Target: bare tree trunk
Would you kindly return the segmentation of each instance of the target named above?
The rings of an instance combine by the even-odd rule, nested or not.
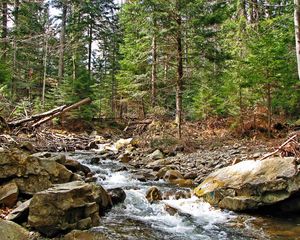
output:
[[[244,16],[245,19],[248,20],[248,16],[246,4],[246,0],[241,0],[240,3],[240,5],[239,10],[241,15]]]
[[[270,139],[271,135],[271,131],[272,117],[272,102],[271,89],[271,85],[269,82],[267,85],[267,98],[268,114],[268,136]]]
[[[296,48],[297,66],[299,81],[300,79],[300,0],[294,0],[295,7],[294,16],[295,32]]]
[[[115,50],[116,50],[115,38],[112,40],[114,41],[113,44],[112,63],[111,80],[112,80],[111,87],[111,109],[113,117],[114,118],[116,118],[116,100],[117,90],[116,75],[115,77],[116,71],[116,54]]]
[[[44,58],[44,71],[43,78],[42,95],[42,104],[44,110],[45,107],[45,90],[46,86],[47,70],[48,53],[48,33],[46,30],[45,37],[45,41]]]
[[[176,117],[175,121],[177,125],[177,130],[178,138],[180,139],[182,134],[181,130],[182,118],[182,103],[183,73],[183,57],[181,29],[182,24],[182,20],[180,14],[179,12],[176,21],[178,30],[177,31],[176,41],[177,45],[177,70],[176,91]],[[177,7],[178,13],[179,11],[179,6],[177,6]],[[178,3],[177,1],[177,5],[179,5]]]
[[[11,80],[11,94],[13,100],[16,90],[17,72],[18,72],[17,63],[17,45],[16,40],[17,42],[16,35],[17,34],[14,34],[13,43],[13,66],[14,70],[13,72],[13,76]],[[14,5],[14,26],[17,31],[18,31],[19,21],[19,0],[15,0]]]
[[[251,23],[257,23],[259,19],[259,15],[258,2],[257,0],[252,0],[251,3],[251,8],[250,19]]]
[[[152,68],[151,85],[151,104],[153,108],[156,104],[156,91],[157,73],[157,44],[156,35],[154,34],[152,38]]]
[[[58,75],[58,77],[60,81],[63,79],[64,71],[64,60],[65,42],[65,30],[66,26],[67,12],[67,5],[65,4],[63,4],[61,25],[60,38],[60,43],[59,58]]]
[[[92,51],[93,35],[93,27],[92,23],[90,23],[89,30],[89,37],[88,52],[88,70],[90,78],[91,78],[91,73],[92,57]]]
[[[2,58],[5,62],[6,60],[7,54],[8,42],[8,38],[7,40],[8,34],[8,5],[6,0],[3,0],[2,7],[2,36],[1,36],[3,43],[3,53]]]

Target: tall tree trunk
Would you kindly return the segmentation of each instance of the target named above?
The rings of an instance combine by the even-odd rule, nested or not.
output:
[[[19,4],[20,4],[19,0],[15,0],[14,5],[14,27],[16,32],[15,33],[13,39],[13,67],[14,71],[13,72],[13,76],[11,80],[11,94],[13,100],[16,92],[16,85],[18,69],[17,64],[17,40],[19,21]]]
[[[248,20],[248,17],[246,4],[246,0],[240,0],[240,10],[242,17],[243,15],[245,19]]]
[[[152,68],[151,85],[151,104],[153,108],[156,104],[156,91],[157,73],[157,44],[156,35],[154,34],[152,38]]]
[[[92,57],[92,51],[93,35],[93,25],[94,24],[90,23],[89,30],[89,36],[88,51],[88,72],[91,79],[91,73]]]
[[[65,42],[65,33],[67,14],[67,6],[64,2],[62,12],[61,28],[60,35],[60,41],[59,58],[58,75],[58,77],[60,81],[63,79],[64,71],[64,60]]]
[[[176,22],[177,22],[177,29],[178,27],[176,39],[177,49],[177,70],[176,91],[176,117],[175,121],[177,125],[177,130],[178,138],[181,138],[182,132],[181,133],[182,115],[182,103],[183,73],[183,60],[182,37],[181,28],[182,24],[182,20],[179,11],[179,5],[177,1],[177,6],[178,14]]]
[[[45,92],[46,86],[47,70],[48,53],[48,32],[46,32],[45,35],[45,39],[44,56],[44,60],[43,58],[44,64],[44,71],[43,78],[42,95],[42,105],[44,110],[45,108]]]
[[[252,0],[251,2],[251,6],[250,11],[251,9],[250,18],[251,23],[257,23],[259,19],[259,14],[258,1],[256,0]]]
[[[112,82],[111,83],[111,109],[113,117],[114,118],[116,118],[116,97],[117,93],[116,78],[115,76],[116,72],[116,54],[115,50],[116,50],[115,38],[113,38],[113,44],[112,61],[111,78]]]
[[[3,43],[3,53],[2,58],[5,62],[6,60],[7,55],[8,41],[7,37],[8,35],[8,7],[7,0],[1,0],[3,1],[2,4],[2,36],[1,36]]]
[[[272,117],[272,102],[271,89],[271,85],[269,82],[267,85],[267,99],[268,115],[268,136],[270,139],[271,135],[271,131]]]
[[[295,7],[294,16],[295,32],[296,48],[297,64],[298,76],[300,81],[300,0],[294,0]]]

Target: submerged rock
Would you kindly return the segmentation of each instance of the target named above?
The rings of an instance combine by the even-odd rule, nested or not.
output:
[[[152,203],[162,200],[162,195],[161,191],[156,187],[154,186],[150,188],[149,188],[146,193],[146,198],[148,201],[148,202],[152,204]]]
[[[199,197],[203,197],[205,200],[214,205],[236,211],[255,209],[259,207],[270,205],[280,202],[289,198],[295,193],[299,192],[300,186],[300,180],[299,167],[294,158],[272,158],[261,161],[250,160],[241,162],[235,165],[223,168],[216,171],[209,175],[193,192]]]
[[[52,188],[35,194],[32,199],[29,208],[29,214],[28,221],[30,225],[41,233],[47,236],[54,236],[62,231],[68,231],[74,229],[87,229],[93,226],[97,226],[100,220],[99,213],[110,207],[111,207],[111,199],[102,187],[87,183],[77,181],[64,184],[59,184]]]
[[[126,194],[124,190],[121,188],[115,188],[113,189],[108,189],[107,191],[111,198],[113,206],[114,205],[116,205],[116,204],[124,202],[126,198]]]

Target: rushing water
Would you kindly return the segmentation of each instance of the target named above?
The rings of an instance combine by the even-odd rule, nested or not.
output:
[[[152,240],[161,239],[184,240],[190,240],[237,239],[297,239],[297,232],[294,230],[291,238],[273,238],[271,234],[266,234],[268,226],[273,230],[272,225],[274,221],[273,217],[269,222],[264,218],[236,214],[232,212],[213,208],[210,205],[195,197],[189,199],[169,200],[164,200],[152,205],[146,200],[145,195],[148,188],[152,186],[156,186],[163,192],[176,188],[167,184],[162,181],[155,181],[141,182],[134,179],[134,174],[129,171],[116,171],[123,165],[117,161],[103,160],[96,165],[89,164],[91,158],[96,156],[91,153],[76,153],[72,157],[77,159],[82,163],[88,166],[92,171],[96,172],[97,182],[107,189],[112,188],[120,187],[124,189],[127,196],[125,202],[116,206],[102,218],[100,226],[91,230],[103,233],[110,239],[115,240]],[[178,213],[172,216],[164,209],[166,204],[178,210]],[[292,223],[292,227],[297,227],[297,223]]]

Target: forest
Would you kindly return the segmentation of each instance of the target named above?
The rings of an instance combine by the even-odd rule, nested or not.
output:
[[[0,238],[4,240],[19,239],[105,240],[216,239],[299,239],[300,233],[300,35],[300,0],[0,0]]]
[[[265,128],[271,131],[272,125],[278,122],[295,122],[299,117],[299,81],[297,66],[293,1],[270,0],[266,1],[250,0],[206,1],[202,0],[162,1],[129,1],[125,4],[110,0],[96,1],[6,1],[2,0],[1,53],[0,72],[2,116],[12,118],[24,117],[24,107],[28,115],[50,109],[60,104],[72,103],[87,97],[93,98],[93,103],[81,110],[73,113],[71,117],[87,120],[98,119],[141,119],[154,117],[172,119],[179,125],[185,121],[206,121],[210,119],[227,119],[230,128],[239,130],[253,125],[252,120],[256,114],[266,115]]]

